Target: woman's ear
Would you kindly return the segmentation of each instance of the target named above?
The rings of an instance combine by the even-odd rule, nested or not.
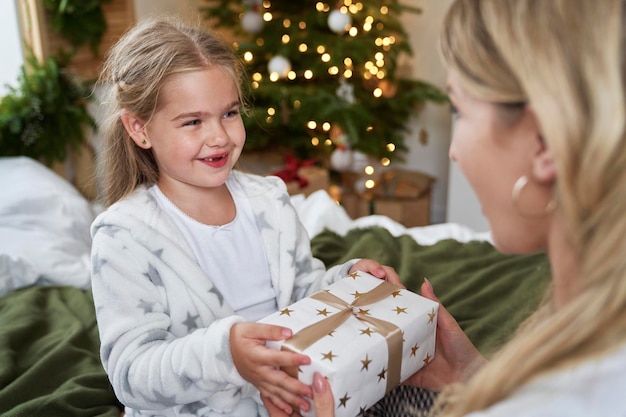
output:
[[[136,145],[143,149],[147,149],[151,148],[151,144],[148,140],[148,136],[146,130],[146,124],[132,112],[125,110],[123,110],[121,117],[122,124],[129,135]]]
[[[531,174],[534,180],[545,185],[552,185],[556,178],[556,170],[553,155],[550,149],[544,139],[541,127],[535,113],[532,105],[528,104],[525,109],[528,132],[532,136],[535,143],[532,148],[531,162],[532,168]]]
[[[547,185],[555,182],[556,178],[556,170],[554,158],[552,152],[546,145],[541,135],[539,135],[538,139],[542,144],[541,148],[534,156],[532,164],[532,169],[533,177],[539,182]]]

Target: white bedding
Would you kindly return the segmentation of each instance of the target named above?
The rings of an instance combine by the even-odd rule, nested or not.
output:
[[[90,281],[90,242],[89,227],[95,216],[96,210],[71,184],[43,165],[27,157],[2,157],[0,164],[0,296],[20,288],[32,285],[67,285],[89,289]],[[305,198],[303,194],[293,196],[292,200],[311,238],[327,228],[341,235],[352,229],[379,226],[386,228],[395,236],[409,234],[421,245],[433,244],[442,239],[451,238],[461,241],[490,239],[488,233],[477,233],[460,225],[448,223],[408,229],[385,216],[375,215],[352,220],[341,206],[337,205],[325,191],[318,191]]]

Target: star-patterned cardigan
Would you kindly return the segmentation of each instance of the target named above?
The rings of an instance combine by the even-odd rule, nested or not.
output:
[[[245,319],[236,315],[198,263],[185,238],[165,212],[161,210],[145,187],[140,187],[131,195],[116,203],[97,217],[92,226],[92,287],[101,341],[101,359],[118,398],[126,407],[127,416],[198,416],[227,414],[246,417],[266,414],[260,402],[258,391],[238,374],[233,363],[229,340],[230,326]],[[309,238],[292,205],[284,183],[277,177],[260,177],[233,171],[228,181],[238,181],[249,199],[263,243],[279,308],[283,308],[296,301],[315,292],[347,274],[354,261],[326,270],[322,262],[312,257]],[[246,254],[240,255],[244,263]]]

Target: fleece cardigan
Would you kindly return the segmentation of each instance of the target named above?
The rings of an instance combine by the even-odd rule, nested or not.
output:
[[[126,406],[127,416],[207,416],[227,415],[248,416],[266,415],[256,389],[239,375],[233,363],[230,347],[230,329],[232,325],[245,319],[236,315],[207,275],[200,267],[188,243],[171,218],[163,211],[145,187],[140,188],[99,215],[92,224],[92,288],[101,342],[101,359],[118,399]],[[309,238],[292,205],[284,183],[279,178],[255,176],[234,171],[227,181],[238,181],[250,202],[265,250],[279,309],[315,292],[346,275],[354,261],[326,270],[322,262],[312,257]],[[241,261],[245,262],[247,254],[241,253]]]

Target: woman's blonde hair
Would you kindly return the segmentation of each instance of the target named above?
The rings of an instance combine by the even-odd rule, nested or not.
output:
[[[101,183],[104,204],[109,205],[128,195],[142,184],[150,185],[156,183],[159,177],[158,167],[151,150],[145,150],[135,145],[124,128],[120,117],[123,111],[129,111],[148,123],[159,106],[159,94],[163,85],[172,74],[216,66],[222,69],[233,78],[237,87],[240,100],[244,105],[244,96],[241,89],[243,73],[242,66],[231,49],[215,36],[199,25],[191,26],[174,17],[158,17],[141,21],[127,32],[108,52],[98,83],[105,88],[104,104],[107,108],[106,117],[101,126],[103,134],[103,146],[98,163],[98,178]]]
[[[537,377],[603,354],[626,342],[626,173],[625,102],[625,8],[622,0],[458,0],[450,7],[441,37],[441,51],[447,66],[459,75],[464,90],[476,98],[500,104],[525,102],[532,106],[540,124],[545,142],[555,158],[557,177],[554,193],[570,241],[580,260],[578,295],[565,306],[555,310],[548,299],[518,330],[514,338],[495,355],[489,363],[465,384],[446,391],[440,401],[445,416],[460,416],[486,408],[510,396],[523,385]]]

